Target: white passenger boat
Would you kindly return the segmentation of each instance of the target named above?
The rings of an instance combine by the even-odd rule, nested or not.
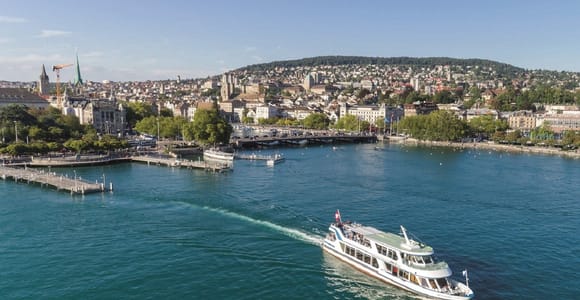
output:
[[[474,297],[474,292],[470,289],[466,270],[462,272],[466,280],[466,285],[451,278],[452,273],[447,263],[434,260],[434,252],[431,247],[408,237],[405,227],[401,226],[401,235],[381,231],[375,228],[351,222],[342,222],[338,209],[335,215],[336,222],[331,224],[327,235],[323,242],[324,250],[365,273],[381,280],[419,295],[442,299],[470,299]]]
[[[224,161],[233,162],[234,158],[234,153],[226,152],[216,149],[206,149],[208,150],[204,150],[203,154],[204,160],[217,160]]]
[[[276,154],[272,156],[266,161],[267,166],[273,166],[276,164],[283,162],[286,159],[280,154]]]

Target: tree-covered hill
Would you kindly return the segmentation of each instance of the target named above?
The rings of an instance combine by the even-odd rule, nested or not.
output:
[[[241,68],[235,71],[261,71],[271,69],[277,67],[291,67],[329,65],[333,66],[340,65],[395,65],[425,67],[433,67],[439,65],[476,66],[487,68],[491,67],[499,73],[506,74],[514,74],[524,71],[524,69],[508,64],[490,60],[482,59],[463,59],[444,57],[374,57],[352,56],[320,56],[293,60],[280,61],[251,65]]]

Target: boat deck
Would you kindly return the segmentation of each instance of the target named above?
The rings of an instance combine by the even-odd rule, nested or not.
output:
[[[351,225],[346,228],[350,228],[353,231],[364,235],[368,239],[400,250],[404,252],[413,254],[418,255],[430,255],[434,253],[432,247],[422,244],[418,244],[412,248],[408,248],[404,237],[392,233],[386,232],[381,231],[373,227],[360,225],[358,226],[353,226]]]

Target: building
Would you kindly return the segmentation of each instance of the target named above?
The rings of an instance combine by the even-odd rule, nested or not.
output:
[[[414,91],[419,92],[420,90],[420,79],[417,77],[413,77],[415,78],[411,78],[410,83],[413,87]]]
[[[219,104],[219,108],[226,118],[228,120],[231,122],[240,122],[242,118],[242,116],[240,112],[242,112],[245,107],[245,103],[243,101],[236,99],[231,100],[221,101]]]
[[[73,82],[74,91],[76,95],[80,95],[83,94],[83,86],[84,82],[81,75],[79,62],[78,55],[77,53],[76,57],[75,70],[75,76]]]
[[[347,115],[352,115],[356,116],[359,120],[363,120],[373,124],[378,120],[382,118],[386,118],[388,114],[387,113],[387,108],[383,103],[379,106],[374,105],[356,106],[350,106],[345,103],[341,103],[340,109],[339,113],[341,118]]]
[[[437,110],[438,110],[438,106],[436,104],[429,102],[414,102],[416,103],[409,104],[405,104],[404,107],[404,115],[407,116],[425,115]]]
[[[44,64],[43,63],[41,73],[39,78],[38,87],[38,91],[39,95],[49,95],[50,91],[50,87],[49,78],[46,72]]]
[[[222,101],[227,100],[229,100],[234,93],[236,85],[237,80],[232,73],[224,73],[222,76],[221,88],[220,92],[221,98]]]
[[[48,108],[50,104],[48,101],[38,95],[32,93],[25,89],[15,88],[0,88],[0,108],[5,107],[11,105],[23,105],[29,108],[33,108],[43,110]]]
[[[275,106],[269,105],[261,105],[256,107],[256,114],[255,123],[257,123],[259,119],[268,119],[273,118],[278,116],[278,110]]]
[[[86,124],[91,125],[101,134],[113,134],[121,136],[125,134],[126,126],[126,112],[123,106],[119,104],[113,94],[109,99],[89,99],[82,96],[72,97],[68,97],[65,93],[63,104],[63,115],[75,115],[79,120],[80,124]]]
[[[470,121],[471,119],[484,116],[488,116],[493,117],[491,118],[495,120],[499,119],[499,115],[498,111],[491,109],[483,108],[479,108],[481,109],[470,109],[466,110],[465,115],[465,119],[466,121]]]
[[[303,86],[306,91],[308,91],[312,88],[311,87],[315,85],[315,82],[314,77],[312,74],[308,74],[305,78],[303,82]]]
[[[580,115],[576,114],[566,114],[554,115],[552,114],[548,115],[549,114],[543,116],[543,124],[547,124],[554,133],[561,133],[565,131],[571,131],[580,132]]]
[[[514,113],[507,118],[508,122],[510,128],[520,130],[526,132],[528,132],[536,128],[536,118],[531,111],[520,111]]]

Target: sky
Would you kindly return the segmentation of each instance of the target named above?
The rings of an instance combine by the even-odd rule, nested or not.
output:
[[[74,63],[77,52],[83,79],[94,81],[136,81],[207,77],[252,64],[325,55],[345,55],[391,57],[395,56],[475,58],[490,59],[529,69],[562,70],[580,72],[580,1],[569,0],[529,1],[509,0],[463,1],[445,0],[438,1],[342,0],[157,0],[103,0],[99,1],[31,0],[26,1],[0,0],[0,80],[15,81],[36,81],[44,63],[51,81],[56,81],[51,65]],[[73,71],[72,67],[61,70],[61,81],[73,81]]]

